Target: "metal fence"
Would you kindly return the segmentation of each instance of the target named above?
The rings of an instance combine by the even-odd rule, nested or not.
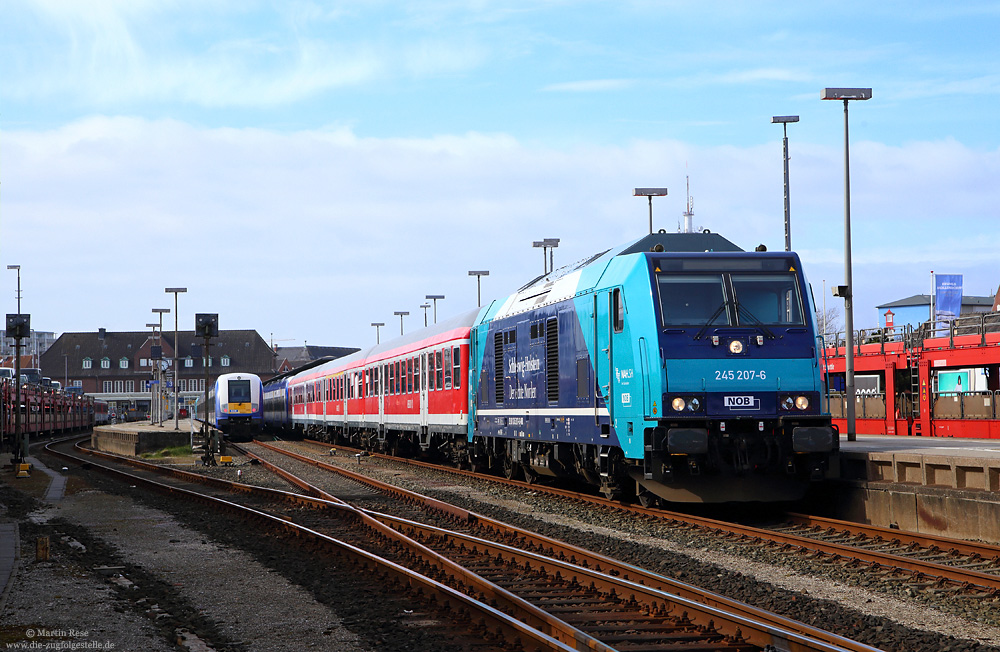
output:
[[[985,420],[998,418],[997,402],[1000,397],[1000,391],[971,391],[967,392],[943,392],[932,394],[932,419],[981,419]],[[855,413],[857,418],[884,419],[886,415],[885,393],[857,394],[855,398]],[[846,418],[846,394],[835,392],[828,395],[830,413],[833,418]],[[916,416],[911,395],[899,393],[896,397],[897,417],[903,418],[912,413]]]

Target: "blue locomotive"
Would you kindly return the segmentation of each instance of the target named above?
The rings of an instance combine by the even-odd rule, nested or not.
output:
[[[642,503],[671,502],[770,501],[800,499],[810,481],[825,478],[839,451],[839,436],[821,407],[821,381],[812,298],[796,253],[745,252],[715,233],[660,233],[545,275],[484,310],[470,332],[472,365],[469,454],[474,464],[501,469],[508,477],[522,473],[528,478],[570,476],[585,479],[611,498],[635,491]]]
[[[248,373],[232,373],[220,375],[209,392],[208,398],[212,411],[209,416],[210,424],[220,430],[230,439],[250,439],[263,428],[263,400],[262,381],[257,375]]]

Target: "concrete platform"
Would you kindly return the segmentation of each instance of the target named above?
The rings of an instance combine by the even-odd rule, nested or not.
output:
[[[135,456],[165,448],[180,446],[193,443],[193,427],[200,427],[200,424],[194,425],[190,419],[179,420],[179,427],[175,431],[173,419],[160,425],[154,425],[147,421],[133,422],[98,426],[94,428],[90,444],[96,449],[123,455]]]
[[[838,490],[828,497],[827,511],[840,518],[924,533],[1000,543],[1000,441],[858,435],[856,442],[841,441],[841,464]]]

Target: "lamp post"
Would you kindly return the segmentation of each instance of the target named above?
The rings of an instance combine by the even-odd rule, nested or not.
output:
[[[644,196],[648,198],[649,208],[649,233],[653,234],[653,225],[652,198],[655,196],[665,196],[669,193],[667,188],[635,188],[632,196]]]
[[[407,311],[395,311],[393,314],[399,316],[400,320],[400,335],[403,336],[403,317],[411,314]]]
[[[547,248],[548,246],[543,239],[543,241],[534,241],[532,246],[535,248],[543,248],[543,275],[548,274],[547,263]]]
[[[488,276],[490,272],[487,270],[483,270],[479,271],[468,271],[469,276],[477,276],[477,306],[481,307],[481,276]]]
[[[21,338],[16,336],[15,341],[15,406],[16,404],[15,415],[14,446],[16,446],[18,440],[21,433],[21,382],[20,378],[21,362],[20,358],[21,346]],[[18,320],[22,319],[21,310],[21,298],[20,265],[7,265],[7,270],[15,270],[17,275],[17,292],[16,296]],[[27,438],[26,435],[21,452],[16,461],[23,462],[27,454]]]
[[[380,328],[386,325],[381,322],[372,322],[371,325],[376,328],[377,345],[380,343]]]
[[[789,170],[789,157],[787,131],[787,123],[799,122],[799,116],[776,116],[772,117],[771,122],[781,124],[783,128],[783,157],[784,179],[784,215],[785,237],[785,251],[791,251],[790,220]]]
[[[424,299],[432,300],[433,304],[433,310],[434,322],[436,325],[437,319],[437,307],[436,309],[437,300],[441,299],[442,301],[445,297],[445,295],[426,295]]]
[[[157,323],[147,323],[146,327],[151,328],[151,342],[150,353],[151,371],[150,394],[150,417],[151,425],[153,424],[153,420],[156,391],[156,379],[157,367],[154,362],[153,355],[153,348],[155,345],[157,334],[156,330],[158,325]]]
[[[428,325],[428,316],[427,311],[431,306],[431,304],[427,303],[425,303],[418,306],[424,310],[424,313],[425,329]]]
[[[549,249],[549,271],[550,273],[554,271],[554,249],[559,246],[560,239],[556,238],[547,238],[542,241]]]
[[[175,318],[175,338],[173,344],[173,377],[175,430],[179,430],[179,397],[178,390],[179,386],[178,345],[178,297],[179,293],[186,293],[188,288],[165,288],[165,293],[173,293],[175,298],[175,306],[174,310]]]
[[[848,105],[850,100],[869,100],[872,96],[872,88],[824,88],[820,95],[823,100],[843,100],[844,110],[844,167],[845,189],[844,245],[845,251],[845,286],[836,289],[838,296],[843,296],[845,303],[846,358],[845,363],[848,441],[856,441],[856,418],[853,337],[853,300],[851,244],[850,197]]]
[[[162,381],[164,376],[162,366],[162,343],[163,313],[170,313],[170,308],[156,308],[151,311],[159,314],[159,334],[158,343],[160,347],[160,356],[157,362],[157,376],[159,380],[157,390],[157,413],[156,424],[162,426]]]

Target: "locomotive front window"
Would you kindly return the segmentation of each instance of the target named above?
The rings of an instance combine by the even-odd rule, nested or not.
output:
[[[794,274],[732,274],[732,283],[739,308],[738,319],[742,323],[758,323],[770,325],[803,325],[803,319],[801,303],[799,296],[797,280]]]
[[[228,399],[230,403],[247,403],[251,402],[251,389],[250,380],[230,380],[228,384]]]
[[[730,325],[730,317],[726,305],[727,300],[723,274],[674,275],[670,274],[660,274],[657,278],[659,288],[661,315],[664,326],[677,325]]]

